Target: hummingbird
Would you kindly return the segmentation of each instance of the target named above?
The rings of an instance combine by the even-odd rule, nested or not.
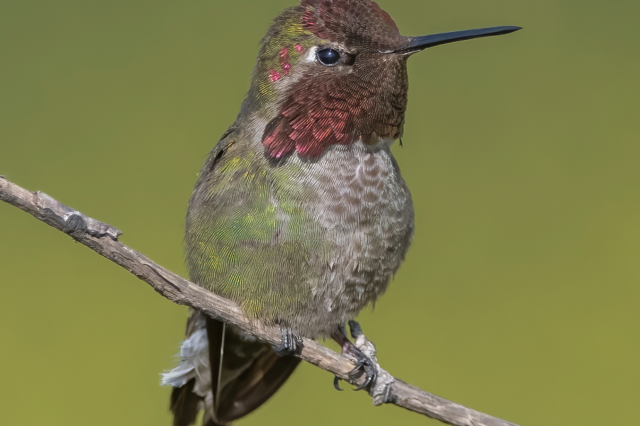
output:
[[[189,278],[196,284],[239,304],[248,318],[281,327],[283,338],[279,347],[272,346],[195,310],[190,311],[179,366],[165,375],[162,383],[173,386],[170,404],[175,426],[193,425],[200,410],[204,411],[203,426],[226,426],[258,408],[278,390],[298,366],[301,337],[313,339],[328,337],[337,341],[343,352],[357,360],[353,374],[365,374],[364,388],[376,381],[375,365],[347,338],[345,323],[356,329],[355,316],[382,295],[405,257],[414,233],[414,210],[411,195],[389,147],[403,135],[408,88],[407,59],[429,47],[468,39],[512,33],[519,27],[497,27],[415,37],[402,36],[392,17],[372,0],[301,0],[298,6],[286,9],[276,18],[262,40],[251,84],[236,120],[215,145],[202,168],[189,203],[184,241]]]

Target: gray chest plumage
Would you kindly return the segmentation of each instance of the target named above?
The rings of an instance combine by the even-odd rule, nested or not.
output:
[[[329,246],[328,251],[316,266],[319,274],[313,293],[313,299],[308,309],[314,313],[306,318],[307,326],[326,334],[328,326],[334,326],[353,318],[363,307],[374,302],[378,296],[384,292],[390,280],[401,264],[410,244],[414,228],[414,215],[411,195],[388,147],[374,149],[358,143],[349,146],[334,146],[318,162],[302,164],[305,173],[298,175],[302,185],[313,189],[314,197],[307,201],[310,214],[317,222]]]

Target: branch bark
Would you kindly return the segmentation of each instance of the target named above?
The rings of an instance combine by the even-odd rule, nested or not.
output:
[[[121,232],[113,227],[89,217],[62,204],[42,192],[31,192],[8,181],[4,176],[0,176],[0,199],[28,213],[51,226],[69,235],[75,240],[122,267],[151,286],[154,290],[172,302],[198,309],[217,319],[236,326],[245,332],[274,345],[281,344],[281,331],[276,327],[269,327],[247,318],[236,304],[212,293],[182,278],[118,241]],[[465,407],[429,393],[393,377],[380,367],[377,385],[370,392],[375,405],[390,403],[454,426],[518,426],[511,423]],[[302,351],[298,356],[303,360],[335,375],[355,386],[360,385],[365,378],[350,379],[347,373],[355,367],[352,360],[329,349],[312,340],[304,339]],[[361,335],[356,343],[375,360],[375,348]]]

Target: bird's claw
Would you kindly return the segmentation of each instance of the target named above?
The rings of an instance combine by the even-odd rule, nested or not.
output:
[[[375,384],[377,377],[377,369],[373,361],[362,352],[354,346],[348,354],[357,359],[356,366],[348,374],[350,378],[356,378],[361,374],[365,374],[365,381],[355,389],[356,391],[365,389],[371,385]]]
[[[346,331],[344,327],[340,327],[332,336],[342,347],[342,353],[356,360],[355,366],[348,374],[349,378],[354,379],[363,374],[365,375],[365,381],[355,389],[356,391],[365,389],[375,384],[378,374],[376,364],[363,352],[350,341],[346,336]],[[363,334],[360,325],[355,321],[349,321],[351,334],[354,339]],[[338,383],[340,379],[337,376],[334,380],[334,387],[340,391]]]
[[[275,351],[277,355],[282,357],[287,356],[298,354],[302,351],[303,345],[302,339],[296,335],[289,329],[283,327],[281,328],[282,336],[282,340],[279,346],[273,346],[273,350]]]
[[[343,389],[341,389],[339,385],[339,381],[341,380],[338,376],[334,376],[334,388],[339,391],[343,391]]]

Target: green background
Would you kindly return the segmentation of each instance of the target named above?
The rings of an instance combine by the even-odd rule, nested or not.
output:
[[[393,147],[416,202],[416,236],[408,258],[376,309],[360,315],[366,334],[377,344],[381,363],[390,373],[441,396],[523,425],[589,425],[634,424],[640,391],[640,285],[640,158],[638,1],[624,0],[485,0],[380,0],[407,36],[498,25],[519,25],[526,28],[515,34],[433,48],[409,60],[410,88],[404,148]],[[187,201],[205,155],[235,117],[248,86],[259,41],[274,16],[296,0],[247,0],[242,2],[138,0],[3,1],[0,7],[0,173],[27,189],[44,191],[62,202],[125,231],[121,240],[173,271],[185,275],[181,240]],[[0,204],[0,425],[170,425],[167,403],[170,389],[159,387],[159,373],[174,366],[187,309],[168,302],[135,277],[17,209]],[[391,405],[375,409],[366,394],[333,391],[331,375],[305,364],[270,402],[240,423],[246,425],[437,424]]]

